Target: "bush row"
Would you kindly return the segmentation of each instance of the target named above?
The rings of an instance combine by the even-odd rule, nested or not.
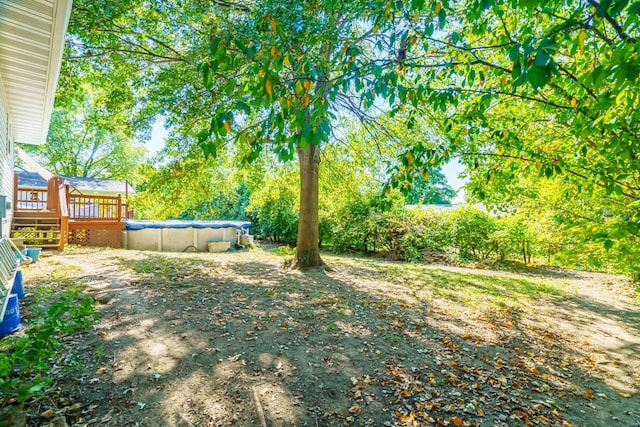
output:
[[[377,253],[395,259],[413,261],[424,259],[439,261],[452,259],[473,260],[515,260],[526,263],[537,262],[578,269],[608,271],[626,274],[640,279],[640,268],[637,262],[640,251],[640,242],[636,239],[619,239],[613,249],[605,247],[602,242],[584,230],[564,227],[551,216],[531,217],[520,214],[491,215],[485,211],[471,206],[441,211],[430,209],[425,210],[404,208],[404,199],[400,196],[383,197],[360,194],[351,197],[343,204],[333,200],[334,205],[320,208],[320,245],[339,253]],[[225,208],[216,207],[216,218],[246,219],[252,222],[251,231],[257,238],[294,245],[297,237],[298,216],[296,192],[287,186],[276,183],[258,197],[243,189],[238,189],[238,197],[229,200]]]
[[[383,252],[390,258],[412,261],[422,259],[425,253],[441,252],[467,260],[480,259],[518,259],[530,263],[532,256],[540,254],[541,248],[536,238],[525,223],[512,217],[495,217],[480,209],[473,207],[463,207],[446,211],[410,209],[399,212],[388,211],[384,212],[377,211],[374,206],[347,205],[331,219],[334,223],[330,228],[332,232],[330,237],[333,249],[338,252],[352,251],[357,252]]]

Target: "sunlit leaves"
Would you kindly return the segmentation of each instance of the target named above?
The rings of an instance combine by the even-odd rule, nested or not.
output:
[[[357,2],[346,4],[329,0],[314,3],[302,2],[284,5],[276,1],[266,0],[257,3],[251,12],[232,17],[211,40],[209,47],[210,56],[204,64],[203,83],[206,88],[211,88],[211,76],[215,73],[225,76],[233,75],[238,85],[217,86],[222,92],[216,90],[217,114],[224,114],[241,102],[250,107],[243,110],[246,115],[231,136],[238,143],[253,145],[269,145],[283,160],[289,158],[290,147],[303,147],[329,141],[334,120],[338,115],[353,113],[360,118],[381,99],[386,99],[393,106],[397,98],[417,104],[424,93],[424,87],[414,91],[402,86],[400,77],[405,71],[401,62],[418,46],[419,32],[404,27],[403,20],[408,19],[415,25],[432,22],[431,14],[442,29],[446,22],[448,2],[413,1],[410,5],[368,4]],[[211,128],[212,137],[220,132]],[[243,132],[242,128],[251,128],[253,132]]]
[[[457,153],[469,168],[474,192],[479,197],[494,196],[500,192],[507,192],[524,176],[537,176],[544,180],[561,177],[578,189],[571,197],[588,197],[591,192],[602,190],[604,196],[620,199],[615,215],[621,230],[637,236],[636,226],[625,226],[634,211],[629,204],[640,197],[637,150],[633,149],[639,131],[640,73],[637,34],[638,16],[631,11],[638,8],[625,2],[603,3],[596,9],[585,4],[568,6],[563,2],[471,1],[445,6],[456,10],[448,16],[460,16],[459,20],[450,19],[439,33],[427,24],[421,45],[430,60],[416,63],[423,68],[421,83],[430,89],[420,95],[418,105],[411,103],[408,96],[417,86],[402,82],[407,89],[398,90],[398,101],[418,109],[425,105],[444,116],[440,131],[449,137],[449,141],[423,157],[413,154],[414,161],[392,172],[398,177],[392,183],[403,189],[406,174],[424,162],[439,164],[446,158],[442,153],[449,152]],[[433,71],[428,69],[438,60],[452,64]],[[406,153],[400,153],[399,160],[406,158]]]

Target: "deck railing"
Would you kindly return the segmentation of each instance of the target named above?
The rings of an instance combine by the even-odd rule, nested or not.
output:
[[[108,196],[96,196],[69,194],[68,199],[69,218],[72,220],[84,220],[88,221],[95,220],[108,220],[119,221],[123,218],[127,218],[127,206],[121,202],[121,198],[119,195],[114,197]]]
[[[56,209],[62,216],[66,216],[71,220],[80,220],[89,221],[94,220],[119,221],[124,218],[132,218],[133,214],[129,209],[127,203],[122,203],[121,196],[109,196],[87,195],[80,193],[75,190],[69,191],[65,186],[61,186],[58,190],[58,196],[59,200],[66,200],[68,203],[60,203]],[[18,211],[27,211],[31,212],[46,211],[48,207],[49,197],[48,190],[40,188],[21,187],[16,189],[15,208]]]
[[[15,208],[18,210],[31,211],[41,211],[47,208],[48,196],[47,189],[30,188],[26,187],[21,187],[16,190]]]

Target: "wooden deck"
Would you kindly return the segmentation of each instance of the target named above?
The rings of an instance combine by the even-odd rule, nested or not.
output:
[[[87,195],[74,188],[64,184],[62,178],[54,177],[48,181],[48,189],[23,187],[19,187],[16,174],[15,182],[13,223],[11,229],[11,237],[23,239],[26,246],[63,250],[66,244],[94,246],[121,247],[121,235],[125,225],[122,220],[133,216],[127,204],[122,202],[121,196]]]

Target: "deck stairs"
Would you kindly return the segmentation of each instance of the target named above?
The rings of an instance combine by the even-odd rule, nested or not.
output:
[[[46,217],[38,216],[36,212],[28,216],[14,217],[11,229],[11,238],[17,238],[24,239],[23,243],[27,247],[37,247],[45,249],[58,249],[61,245],[61,219],[58,217]]]

